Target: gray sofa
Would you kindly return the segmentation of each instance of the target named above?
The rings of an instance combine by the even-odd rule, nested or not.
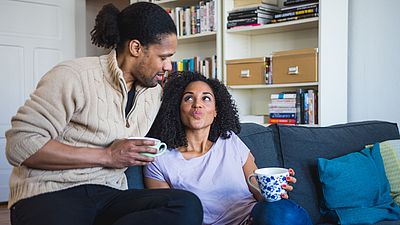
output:
[[[274,125],[267,127],[252,123],[243,123],[241,132],[239,135],[252,152],[256,159],[256,163],[259,168],[276,166],[290,168],[294,168],[298,182],[294,185],[295,189],[290,193],[290,198],[302,206],[309,212],[314,224],[331,224],[327,219],[321,216],[319,206],[322,198],[321,187],[318,177],[317,164],[317,158],[325,158],[330,159],[363,149],[365,145],[392,139],[400,139],[400,136],[397,124],[388,122],[378,121],[364,121],[331,126],[327,127],[311,127],[278,125]],[[142,167],[131,167],[126,172],[128,180],[129,188],[143,188],[142,173]],[[383,221],[378,223],[380,225],[389,225],[400,224],[400,221]]]

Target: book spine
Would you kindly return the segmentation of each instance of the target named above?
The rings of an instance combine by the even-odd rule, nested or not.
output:
[[[319,8],[319,3],[309,3],[311,4],[297,5],[289,7],[285,7],[281,9],[281,11],[282,13],[295,11],[308,9],[313,8]]]
[[[269,109],[269,113],[296,113],[296,108],[294,107],[270,107]]]
[[[274,15],[274,19],[277,19],[289,17],[302,15],[307,14],[316,13],[318,12],[318,8],[314,7],[316,8],[301,10],[299,10],[291,12],[276,14]]]
[[[269,98],[274,99],[295,99],[296,97],[296,93],[281,93],[277,94],[271,94],[271,97]]]
[[[296,118],[296,113],[271,113],[269,114],[270,118],[279,118],[294,119]]]
[[[304,4],[308,3],[319,2],[319,0],[286,0],[283,4],[284,6],[288,6],[300,4]]]
[[[235,15],[231,16],[230,14],[228,17],[228,21],[236,20],[236,19],[253,18],[258,18],[256,17],[260,18],[271,19],[274,17],[271,15],[256,13],[249,13],[251,14]]]
[[[269,123],[273,124],[271,123],[287,124],[296,124],[296,120],[294,119],[284,119],[274,118],[270,118],[269,121]]]
[[[298,16],[282,18],[280,19],[272,19],[271,22],[272,23],[286,22],[289,21],[302,19],[314,17],[317,17],[318,15],[318,13],[313,13],[311,14],[307,14]]]

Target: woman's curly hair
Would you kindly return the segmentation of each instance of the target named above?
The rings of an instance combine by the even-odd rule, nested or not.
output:
[[[210,79],[197,72],[190,72],[186,71],[172,73],[165,84],[161,107],[152,126],[147,136],[157,138],[163,141],[170,147],[176,148],[178,147],[187,146],[187,140],[185,132],[185,126],[182,124],[180,114],[180,106],[184,91],[189,84],[196,81],[201,81],[207,83],[211,88],[215,96],[216,107],[217,115],[212,124],[209,135],[208,140],[215,142],[220,137],[225,139],[231,137],[231,132],[238,133],[240,132],[240,124],[235,103],[234,103],[230,94],[225,86],[216,79]]]

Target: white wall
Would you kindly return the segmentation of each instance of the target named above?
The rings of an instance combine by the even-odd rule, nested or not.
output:
[[[400,0],[349,0],[349,30],[348,97],[348,121],[372,120],[372,119],[396,122],[400,128],[400,15],[399,11],[400,7]]]
[[[114,5],[114,6],[121,10],[123,9],[130,4],[130,0],[86,0],[86,22],[85,20],[86,28],[86,56],[97,56],[101,55],[106,54],[110,51],[109,50],[102,48],[100,48],[92,44],[91,45],[91,40],[90,33],[93,28],[95,24],[95,18],[98,13],[103,6],[109,3],[115,4]]]

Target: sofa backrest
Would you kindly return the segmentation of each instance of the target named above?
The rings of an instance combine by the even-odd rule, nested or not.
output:
[[[400,137],[397,124],[393,123],[378,121],[364,121],[326,127],[309,127],[297,126],[277,125],[271,126],[275,133],[274,140],[278,150],[282,155],[283,166],[287,168],[294,168],[298,182],[294,185],[294,189],[290,194],[290,198],[305,208],[309,213],[314,223],[321,222],[325,222],[324,218],[320,218],[319,204],[322,196],[320,183],[318,178],[317,165],[317,158],[323,158],[332,159],[353,152],[362,150],[365,145],[392,139],[399,139]]]
[[[241,123],[241,131],[239,135],[241,139],[251,151],[251,152],[255,158],[255,162],[259,168],[266,167],[282,167],[283,163],[282,158],[277,150],[275,146],[273,131],[270,127],[266,127],[258,124],[252,123]]]

